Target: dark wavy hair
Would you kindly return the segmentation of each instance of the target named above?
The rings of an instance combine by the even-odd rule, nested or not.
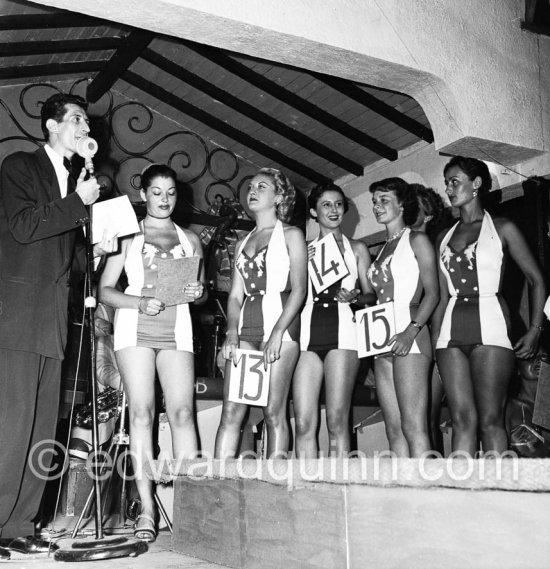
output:
[[[89,104],[81,97],[77,95],[62,93],[56,93],[48,98],[42,105],[40,114],[41,116],[41,129],[45,139],[47,142],[49,139],[49,132],[47,128],[46,123],[49,119],[53,119],[57,122],[61,122],[67,111],[66,104],[73,104],[80,107],[86,112]]]
[[[171,178],[175,184],[177,180],[176,172],[170,167],[166,165],[162,164],[153,163],[148,166],[142,171],[141,176],[141,188],[145,193],[151,185],[154,178],[158,177],[167,178]]]
[[[481,185],[478,189],[478,193],[480,196],[489,192],[492,187],[492,179],[488,168],[486,164],[480,160],[473,158],[458,156],[454,156],[445,166],[443,172],[445,176],[447,172],[451,167],[456,166],[460,168],[468,177],[472,181],[479,176],[481,180]]]
[[[415,223],[418,216],[419,210],[418,200],[414,189],[406,182],[402,178],[396,177],[391,177],[372,183],[368,190],[373,194],[377,191],[390,191],[394,192],[399,203],[403,208],[403,219],[406,225],[410,226]]]
[[[432,216],[432,219],[427,223],[427,227],[437,225],[441,219],[445,206],[442,198],[434,189],[426,187],[421,184],[410,184],[411,188],[416,192],[419,201],[426,214]]]
[[[323,193],[330,191],[338,192],[341,195],[344,207],[344,214],[349,210],[349,201],[342,188],[337,185],[332,183],[316,185],[310,192],[307,199],[308,206],[308,210],[312,209],[316,211],[317,204]]]
[[[256,173],[265,175],[271,178],[275,186],[275,195],[282,195],[282,200],[276,207],[276,215],[279,220],[287,224],[291,220],[295,203],[296,190],[290,181],[280,170],[272,168],[262,168]]]

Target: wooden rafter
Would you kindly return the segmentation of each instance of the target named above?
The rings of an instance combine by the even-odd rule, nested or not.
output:
[[[74,40],[44,41],[33,41],[0,43],[0,56],[13,56],[36,55],[92,51],[106,51],[116,49],[121,46],[124,38],[118,37],[106,37],[102,38],[86,38]]]
[[[87,100],[92,103],[98,101],[113,85],[138,57],[151,41],[154,37],[154,33],[143,30],[133,30],[125,39],[123,44],[117,51],[101,71],[88,86],[86,94]]]
[[[277,133],[310,152],[315,154],[357,176],[363,175],[364,169],[362,165],[353,161],[304,134],[261,111],[257,107],[247,103],[184,68],[150,49],[145,49],[141,55],[143,59],[196,89],[219,101],[225,105],[248,117],[256,122]]]
[[[310,102],[304,99],[244,65],[219,50],[192,43],[185,43],[186,47],[219,66],[283,102],[295,108],[304,114],[377,154],[389,160],[396,160],[398,156],[397,151],[366,134]]]
[[[45,14],[28,14],[0,16],[0,30],[18,30],[37,29],[60,28],[95,27],[103,25],[108,26],[118,26],[118,24],[109,21],[68,12],[59,11],[59,13]]]
[[[121,79],[185,114],[243,145],[288,169],[316,183],[326,183],[332,181],[314,170],[280,152],[275,149],[237,129],[193,105],[185,101],[155,84],[130,71],[125,71]]]
[[[325,75],[310,73],[317,79],[346,96],[354,100],[416,136],[430,143],[434,141],[433,133],[431,129],[382,101],[373,95],[365,91],[358,86],[349,81]]]
[[[9,79],[16,79],[37,77],[59,75],[67,75],[71,76],[96,72],[100,70],[104,65],[105,61],[83,61],[81,62],[51,63],[47,64],[6,67],[0,67],[0,79],[4,80]]]

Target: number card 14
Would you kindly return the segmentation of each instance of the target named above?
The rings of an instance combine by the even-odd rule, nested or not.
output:
[[[267,365],[267,370],[264,369],[263,356],[263,352],[253,350],[237,349],[236,353],[237,365],[230,365],[228,400],[233,402],[264,407],[267,406],[268,400],[271,366]]]
[[[340,280],[349,274],[348,268],[341,253],[340,249],[333,234],[329,233],[328,235],[314,244],[315,250],[315,255],[309,262],[310,267],[309,274],[316,292],[319,293],[326,289],[334,283]]]
[[[389,352],[391,347],[389,341],[395,334],[395,329],[394,306],[393,301],[369,307],[359,311],[355,315],[358,346],[358,357],[361,358]]]

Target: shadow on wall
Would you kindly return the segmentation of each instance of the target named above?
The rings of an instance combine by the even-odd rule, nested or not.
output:
[[[360,219],[359,212],[357,206],[354,201],[350,199],[349,202],[349,207],[348,211],[345,215],[342,222],[342,229],[345,235],[351,236],[355,234],[355,231],[359,223]]]

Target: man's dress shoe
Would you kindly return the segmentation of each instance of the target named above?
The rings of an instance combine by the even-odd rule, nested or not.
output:
[[[60,547],[48,541],[32,535],[25,537],[18,537],[10,541],[5,547],[11,551],[23,554],[38,554],[56,551]]]
[[[10,551],[7,549],[3,547],[0,547],[0,559],[1,561],[5,561],[10,559]]]

